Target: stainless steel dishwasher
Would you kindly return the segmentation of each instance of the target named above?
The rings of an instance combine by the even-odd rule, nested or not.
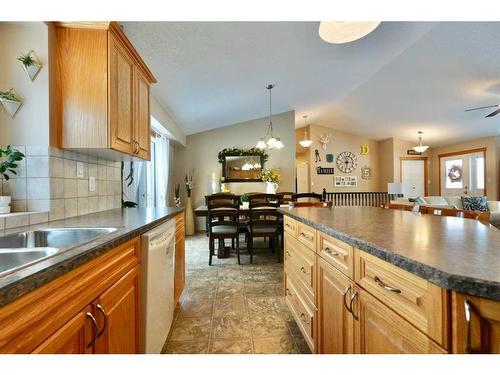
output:
[[[173,320],[174,306],[174,273],[175,251],[175,220],[172,219],[146,233],[141,236],[141,278],[142,282],[141,289],[141,342],[144,353],[160,353],[168,335]]]

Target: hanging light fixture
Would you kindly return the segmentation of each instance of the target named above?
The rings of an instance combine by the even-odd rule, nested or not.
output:
[[[378,27],[381,21],[371,22],[350,22],[328,21],[321,21],[319,28],[319,36],[326,42],[334,44],[341,44],[351,42],[361,38],[370,33]]]
[[[418,146],[413,147],[413,151],[414,150],[419,153],[422,153],[426,151],[429,147],[422,144],[422,136],[423,132],[422,131],[418,131],[419,137],[419,142]]]
[[[280,149],[284,147],[283,143],[281,142],[280,138],[275,137],[273,133],[272,116],[272,96],[271,92],[274,86],[272,83],[265,87],[269,90],[269,119],[268,130],[266,136],[260,139],[255,148],[272,150],[275,149]]]
[[[313,141],[309,139],[308,138],[307,133],[307,129],[308,128],[305,128],[304,132],[303,141],[302,139],[299,143],[302,147],[307,148],[311,145]],[[307,127],[307,114],[303,116],[305,126]]]

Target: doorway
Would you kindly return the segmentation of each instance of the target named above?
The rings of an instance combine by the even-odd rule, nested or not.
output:
[[[427,196],[428,164],[427,157],[415,157],[411,158],[401,157],[400,160],[401,183],[403,184],[403,197],[414,198]]]
[[[480,149],[468,150],[445,154],[439,154],[440,174],[440,194],[443,196],[482,196],[486,195],[485,177],[486,175],[486,148]]]

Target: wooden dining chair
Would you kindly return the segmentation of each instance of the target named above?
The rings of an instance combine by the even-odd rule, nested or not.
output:
[[[313,192],[311,193],[302,193],[292,194],[291,201],[296,202],[300,199],[307,199],[310,201],[317,201],[321,202],[324,201],[323,196],[322,194],[318,194]]]
[[[388,204],[384,204],[383,203],[382,208],[389,209],[398,210],[409,211],[413,211],[413,205],[399,204],[390,203]],[[422,212],[422,206],[419,207],[419,212]]]
[[[293,202],[293,201],[288,204],[293,207],[315,207],[326,208],[330,208],[333,206],[333,202],[332,201],[324,202]]]
[[[455,209],[445,208],[425,207],[426,213],[431,214],[437,216],[447,216],[463,218],[471,219],[479,221],[485,224],[489,224],[490,212],[474,211]]]
[[[288,204],[291,200],[292,202],[292,196],[297,193],[293,192],[278,192],[280,193],[276,193],[281,197],[281,204]]]
[[[218,201],[223,202],[225,201],[231,203],[235,197],[240,197],[230,193],[216,193],[209,195],[205,195],[205,204],[208,209],[209,203],[209,199],[213,204],[213,202]],[[207,215],[206,222],[206,234],[208,237],[209,227],[209,219]]]
[[[209,247],[209,265],[212,265],[212,256],[214,255],[215,247],[215,241],[217,238],[219,247],[224,248],[224,239],[231,239],[231,242],[236,244],[236,249],[238,261],[240,265],[239,236],[239,197],[235,196],[230,199],[227,196],[224,200],[219,200],[218,197],[209,197],[207,201],[208,211],[207,221],[208,223]]]
[[[269,237],[269,244],[272,251],[277,253],[278,262],[280,262],[280,250],[278,247],[280,235],[282,236],[283,229],[282,226],[282,221],[280,221],[281,214],[277,213],[277,209],[280,205],[280,197],[276,194],[255,194],[249,196],[249,210],[247,226],[247,245],[250,255],[250,263],[253,264],[253,239],[260,237],[265,239]]]

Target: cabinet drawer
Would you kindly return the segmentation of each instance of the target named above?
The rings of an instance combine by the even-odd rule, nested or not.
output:
[[[285,298],[294,318],[300,329],[309,347],[313,353],[315,352],[314,348],[315,336],[314,328],[315,318],[315,308],[306,301],[301,294],[299,289],[297,288],[293,277],[288,274],[285,274],[286,295]]]
[[[297,221],[285,215],[284,216],[284,230],[291,235],[295,237],[297,236]]]
[[[379,299],[396,312],[442,346],[448,349],[449,344],[448,319],[448,312],[449,304],[447,291],[425,280],[360,250],[355,249],[355,281],[368,292]]]
[[[286,272],[294,274],[300,287],[304,290],[304,292],[311,302],[314,303],[315,299],[316,271],[316,267],[315,262],[316,254],[288,234],[286,234],[285,241],[285,268]]]
[[[318,231],[318,246],[317,251],[320,256],[340,271],[352,279],[353,277],[353,262],[354,250],[352,246],[344,242]]]
[[[316,250],[316,230],[313,228],[300,222],[297,222],[297,239],[302,243],[308,247],[315,252]]]

